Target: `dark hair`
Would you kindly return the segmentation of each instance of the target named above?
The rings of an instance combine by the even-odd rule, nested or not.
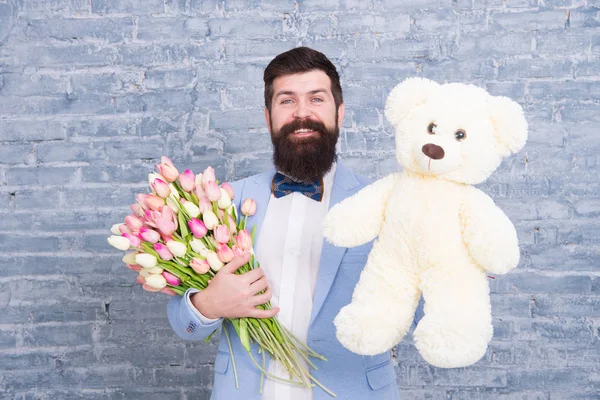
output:
[[[265,107],[271,112],[273,94],[273,82],[277,77],[294,74],[308,72],[314,70],[320,70],[326,73],[330,79],[331,83],[331,89],[337,110],[343,102],[342,90],[338,73],[335,67],[327,57],[322,53],[307,47],[297,47],[286,52],[279,54],[269,63],[264,72],[264,87]]]

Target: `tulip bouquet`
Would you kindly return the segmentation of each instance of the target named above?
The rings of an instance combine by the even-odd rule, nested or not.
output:
[[[124,223],[113,225],[108,243],[120,250],[130,250],[122,259],[129,269],[138,272],[137,280],[145,290],[173,295],[184,295],[189,288],[203,290],[219,270],[236,256],[252,250],[254,235],[246,229],[246,218],[256,213],[256,203],[251,199],[246,199],[241,206],[241,217],[232,201],[234,197],[233,188],[227,183],[219,184],[211,167],[206,168],[203,173],[196,175],[190,170],[180,173],[168,158],[162,157],[161,164],[157,165],[159,173],[150,173],[149,178],[152,194],[136,194],[136,203],[131,205],[132,214],[125,217]],[[223,321],[234,327],[240,341],[255,365],[261,372],[261,393],[263,377],[307,387],[319,386],[334,397],[335,395],[314,378],[299,361],[303,359],[314,368],[311,357],[326,360],[299,340],[275,318],[237,318]],[[266,355],[282,363],[289,373],[289,379],[273,376],[266,371]],[[244,273],[258,266],[253,254],[250,261],[235,272]],[[250,346],[251,342],[257,343],[262,357],[262,365],[253,357]],[[233,351],[227,329],[223,329],[229,344],[237,388],[238,380]],[[270,310],[270,302],[257,307]]]

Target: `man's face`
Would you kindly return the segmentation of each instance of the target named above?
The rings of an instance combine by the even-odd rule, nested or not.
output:
[[[271,112],[265,109],[265,114],[274,148],[273,160],[276,167],[282,172],[299,180],[308,181],[319,178],[329,171],[336,158],[335,148],[344,114],[344,107],[342,103],[337,111],[331,88],[331,82],[326,73],[320,70],[315,70],[309,72],[278,77],[273,82],[273,93]]]

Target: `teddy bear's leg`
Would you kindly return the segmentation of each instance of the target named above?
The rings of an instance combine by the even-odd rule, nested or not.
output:
[[[391,249],[386,249],[379,240],[373,247],[359,281],[354,291],[351,303],[341,309],[334,321],[336,328],[336,335],[341,344],[350,350],[358,354],[373,355],[387,351],[401,340],[410,328],[414,317],[414,313],[420,297],[417,287],[417,281],[410,255],[406,246],[398,245]]]
[[[485,353],[493,334],[489,289],[486,275],[483,270],[467,262],[451,265],[447,262],[428,269],[421,274],[421,288],[425,302],[425,314],[414,331],[415,344],[422,357],[432,365],[445,368],[463,367],[477,362]]]

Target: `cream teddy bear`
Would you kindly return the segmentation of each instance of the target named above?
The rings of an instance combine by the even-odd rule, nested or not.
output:
[[[485,180],[499,165],[502,159],[520,150],[525,145],[528,127],[521,107],[509,98],[491,95],[479,87],[460,83],[440,84],[427,79],[410,78],[396,86],[386,100],[385,115],[396,129],[396,158],[404,170],[380,179],[331,209],[324,223],[324,236],[336,246],[354,247],[376,239],[349,305],[343,307],[334,320],[338,340],[348,349],[358,354],[373,355],[386,351],[399,342],[410,328],[420,296],[424,298],[424,316],[419,322],[413,335],[417,349],[425,360],[435,366],[447,368],[466,366],[477,362],[484,354],[493,334],[487,273],[504,274],[517,266],[519,259],[517,235],[513,224],[485,193],[472,186]]]

